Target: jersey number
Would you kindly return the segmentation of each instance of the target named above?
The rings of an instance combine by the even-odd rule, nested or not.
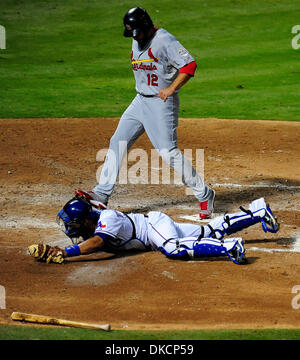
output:
[[[158,76],[154,74],[147,74],[148,84],[148,86],[152,85],[153,86],[158,86]]]

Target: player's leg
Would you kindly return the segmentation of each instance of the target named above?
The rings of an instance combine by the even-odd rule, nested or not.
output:
[[[123,114],[116,130],[110,141],[109,149],[106,156],[97,186],[92,191],[99,196],[104,203],[107,203],[108,199],[112,192],[114,187],[124,158],[130,148],[138,138],[144,132],[144,128],[140,120],[142,116],[142,111],[138,97],[137,96]]]
[[[209,257],[209,256],[216,257],[223,256],[227,255],[232,261],[238,264],[241,264],[245,262],[245,251],[243,241],[241,238],[229,238],[223,241],[217,239],[209,238],[204,238],[196,241],[193,246],[194,252],[194,258]]]
[[[174,221],[167,215],[160,212],[152,211],[148,213],[148,239],[150,243],[153,250],[161,252],[168,257],[174,257],[175,254],[176,259],[180,259],[184,260],[189,259],[193,256],[191,253],[193,247],[193,243],[197,240],[198,236],[185,239],[187,241],[183,247],[178,246],[181,233],[178,227]]]
[[[265,203],[264,197],[251,202],[248,210],[243,209],[239,212],[217,217],[211,221],[206,225],[200,225],[188,223],[183,223],[175,222],[175,224],[179,238],[194,237],[205,238],[215,238],[221,240],[226,235],[230,235],[247,228],[258,223],[262,223],[262,229],[266,232],[276,233],[279,230],[280,226],[269,205]]]
[[[195,196],[200,201],[200,213],[202,213],[202,219],[210,216],[213,210],[213,205],[215,194],[213,190],[206,185],[204,181],[195,170],[190,162],[182,153],[178,148],[177,143],[178,112],[179,108],[179,99],[177,94],[171,97],[170,97],[164,102],[159,98],[144,99],[145,106],[144,106],[146,115],[143,124],[146,132],[150,140],[159,153],[163,160],[173,168],[181,178],[184,185],[192,188]]]
[[[230,235],[247,228],[260,222],[264,231],[267,232],[276,233],[280,227],[278,222],[276,218],[271,210],[269,205],[265,203],[264,197],[251,202],[249,206],[248,211],[241,206],[241,211],[233,214],[227,214],[223,216],[218,217],[209,222],[209,224],[204,226],[204,236],[216,238],[221,239],[226,235]]]
[[[207,238],[200,236],[204,228],[205,227],[189,224],[184,224],[181,227],[165,214],[160,212],[151,212],[148,214],[149,222],[148,238],[154,250],[158,250],[168,258],[180,260],[186,260],[204,257],[228,256],[233,261],[237,263],[242,263],[244,260],[244,255],[245,251],[243,245],[242,239],[238,238],[228,239],[221,241],[217,239]],[[191,236],[184,236],[188,232]]]
[[[148,216],[148,238],[153,249],[154,250],[160,250],[164,243],[171,239],[178,238],[180,235],[178,228],[175,223],[168,215],[161,212],[155,211],[150,211],[147,216]]]
[[[196,224],[188,223],[175,222],[176,226],[178,230],[177,231],[179,235],[179,237],[183,238],[186,237],[194,237],[198,238],[202,233],[203,226],[201,225]]]
[[[207,238],[197,239],[193,237],[187,238],[171,239],[163,244],[159,249],[163,254],[169,258],[177,260],[189,260],[194,259],[227,256],[236,264],[242,264],[246,262],[243,240],[240,238],[229,238],[223,241],[211,238]]]

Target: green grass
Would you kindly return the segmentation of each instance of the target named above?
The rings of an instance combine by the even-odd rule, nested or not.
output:
[[[30,327],[32,326],[8,326],[0,325],[0,340],[89,340],[300,340],[300,329],[275,329],[253,330],[200,330],[194,331],[190,330],[176,331],[155,331],[113,330],[110,332],[70,328]]]
[[[0,15],[0,24],[6,27],[7,35],[7,50],[0,50],[0,117],[65,117],[120,116],[136,93],[130,63],[131,40],[122,36],[122,16],[133,5],[132,1],[105,0],[1,0]],[[173,0],[147,1],[140,0],[139,4],[147,9],[156,25],[165,28],[175,35],[197,60],[198,66],[195,78],[189,82],[181,92],[181,117],[208,117],[254,119],[300,120],[299,101],[300,51],[291,48],[292,27],[300,22],[300,0],[209,0],[177,1]]]

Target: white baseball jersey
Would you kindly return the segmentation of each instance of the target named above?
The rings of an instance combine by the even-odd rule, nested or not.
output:
[[[146,95],[157,95],[161,89],[168,88],[177,76],[179,69],[192,62],[194,59],[175,37],[167,31],[160,28],[156,32],[145,48],[140,49],[139,44],[136,40],[133,40],[132,46],[131,61],[136,83],[136,92]]]
[[[230,238],[221,241],[225,235],[234,233],[257,223],[263,219],[266,213],[266,204],[264,198],[261,198],[252,202],[249,206],[250,212],[242,211],[235,213],[217,217],[204,226],[193,224],[175,222],[167,215],[161,212],[155,211],[151,211],[146,215],[133,213],[127,214],[114,210],[107,209],[101,211],[95,232],[95,235],[99,235],[104,241],[106,248],[117,251],[130,250],[134,249],[144,251],[150,250],[155,251],[160,251],[167,256],[174,255],[179,256],[188,254],[192,258],[194,257],[196,248],[196,254],[216,255],[216,248],[219,255],[227,251],[231,251],[236,244],[239,238]]]
[[[104,241],[107,247],[119,251],[135,249],[145,251],[150,250],[155,251],[163,247],[166,240],[173,239],[183,238],[187,236],[194,237],[193,242],[201,233],[202,226],[191,224],[182,224],[176,223],[167,215],[163,213],[155,211],[151,211],[147,215],[132,213],[126,214],[116,210],[105,209],[101,211],[100,215],[94,235],[99,235]]]
[[[94,235],[99,235],[105,242],[107,246],[116,250],[129,250],[133,249],[144,250],[150,249],[150,243],[148,242],[147,231],[147,218],[142,214],[129,214],[127,215],[119,211],[106,209],[101,212]]]

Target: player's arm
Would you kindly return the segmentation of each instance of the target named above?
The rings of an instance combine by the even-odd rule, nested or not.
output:
[[[166,101],[169,96],[171,96],[185,84],[188,82],[191,77],[193,77],[197,66],[195,61],[193,61],[180,69],[178,75],[173,82],[169,87],[161,90],[160,91],[158,95],[163,101]]]
[[[188,81],[191,77],[191,75],[183,73],[179,73],[178,75],[171,85],[167,88],[161,89],[158,95],[163,101],[166,101],[168,97],[173,95],[175,92],[175,91],[180,89],[184,84],[188,82]]]
[[[90,238],[83,242],[78,245],[80,250],[80,254],[86,254],[91,253],[97,251],[103,247],[104,243],[103,239],[98,235],[93,236],[95,237]]]
[[[96,235],[95,236],[90,238],[79,244],[75,244],[64,249],[60,249],[56,247],[51,247],[48,252],[48,256],[50,255],[55,256],[58,250],[62,251],[64,257],[68,257],[77,256],[85,254],[89,254],[97,251],[103,247],[104,243],[103,239],[100,236]]]

